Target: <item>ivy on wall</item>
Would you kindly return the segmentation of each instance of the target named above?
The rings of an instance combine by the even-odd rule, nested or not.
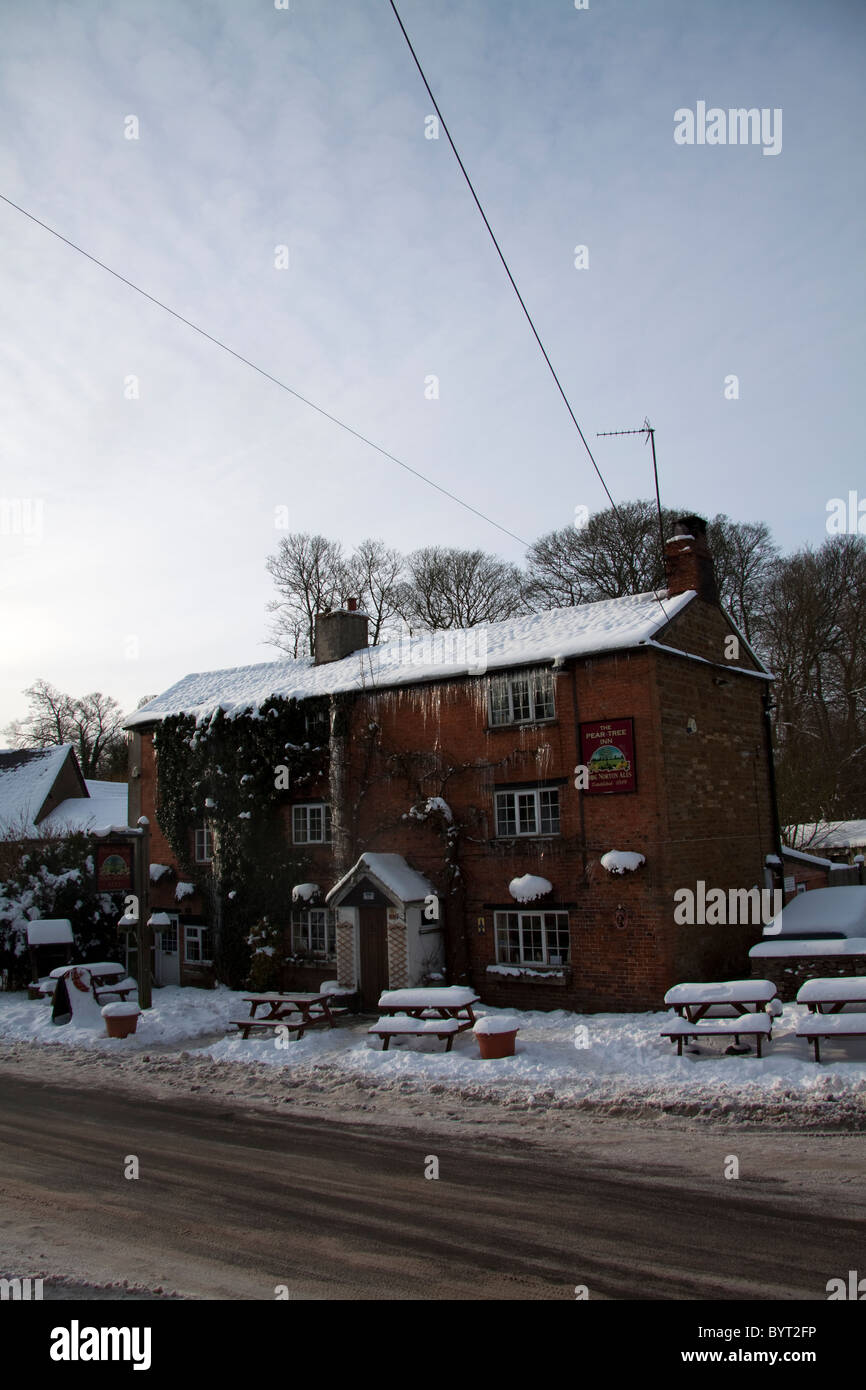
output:
[[[198,724],[192,715],[168,716],[154,732],[157,770],[157,819],[176,857],[204,899],[214,931],[214,964],[217,978],[237,988],[245,983],[250,971],[250,932],[264,920],[286,927],[290,921],[292,885],[309,877],[310,859],[304,850],[290,843],[289,804],[328,776],[327,706],[276,697],[265,701],[257,711],[228,716],[219,708],[206,723]],[[206,822],[213,835],[213,862],[209,865],[194,862],[194,830]]]

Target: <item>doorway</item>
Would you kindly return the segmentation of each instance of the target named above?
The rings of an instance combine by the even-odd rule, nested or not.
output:
[[[388,969],[387,930],[386,907],[382,905],[359,906],[360,997],[362,1009],[367,1012],[377,1011],[380,994],[388,987],[389,974]]]

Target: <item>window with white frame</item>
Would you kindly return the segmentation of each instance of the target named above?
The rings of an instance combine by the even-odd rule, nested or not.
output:
[[[497,837],[556,835],[560,834],[559,791],[553,788],[507,790],[495,792],[496,828]]]
[[[184,929],[184,958],[186,963],[193,964],[212,964],[212,940],[210,928],[202,926],[192,926],[186,925]]]
[[[195,829],[195,860],[199,863],[213,862],[213,834],[207,824],[203,824]]]
[[[557,966],[568,964],[570,956],[570,937],[567,911],[543,912],[519,911],[495,912],[496,961],[505,964],[531,964]]]
[[[538,671],[511,677],[496,678],[490,682],[490,722],[493,726],[549,720],[555,718],[554,679],[551,671]]]
[[[308,803],[293,806],[293,843],[331,843],[331,809],[327,803]]]
[[[293,909],[291,927],[291,937],[292,949],[295,954],[309,956],[326,961],[336,961],[336,915],[333,910],[323,908]]]

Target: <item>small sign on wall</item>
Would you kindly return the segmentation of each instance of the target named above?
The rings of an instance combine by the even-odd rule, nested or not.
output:
[[[636,791],[636,779],[633,717],[580,723],[581,762],[588,768],[588,784],[584,794],[604,794]]]
[[[107,844],[98,846],[96,854],[97,884],[99,890],[103,891],[132,890],[132,846],[125,844]]]

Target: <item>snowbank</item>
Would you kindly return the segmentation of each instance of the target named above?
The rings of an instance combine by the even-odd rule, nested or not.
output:
[[[515,1057],[480,1062],[476,1041],[468,1030],[457,1035],[450,1055],[435,1037],[394,1038],[387,1052],[367,1034],[368,1022],[346,1017],[336,1029],[314,1029],[282,1048],[269,1036],[242,1040],[236,1032],[228,1033],[229,1019],[247,1015],[242,994],[226,990],[204,991],[174,987],[153,990],[154,1007],[140,1014],[137,1033],[121,1041],[106,1038],[103,1027],[52,1026],[48,1008],[22,993],[0,993],[0,1038],[111,1053],[195,1048],[197,1056],[220,1062],[283,1068],[287,1083],[339,1078],[374,1079],[378,1088],[437,1085],[449,1090],[531,1099],[543,1095],[562,1105],[583,1103],[705,1106],[717,1111],[740,1104],[808,1104],[833,1098],[866,1105],[866,1039],[826,1042],[821,1065],[812,1061],[809,1040],[795,1036],[798,1023],[810,1017],[805,1007],[787,1004],[762,1057],[724,1055],[724,1038],[701,1040],[699,1053],[676,1057],[676,1047],[659,1035],[670,1013],[580,1015],[565,1011],[541,1012],[480,1008],[484,1019],[508,1019],[519,1028]]]

